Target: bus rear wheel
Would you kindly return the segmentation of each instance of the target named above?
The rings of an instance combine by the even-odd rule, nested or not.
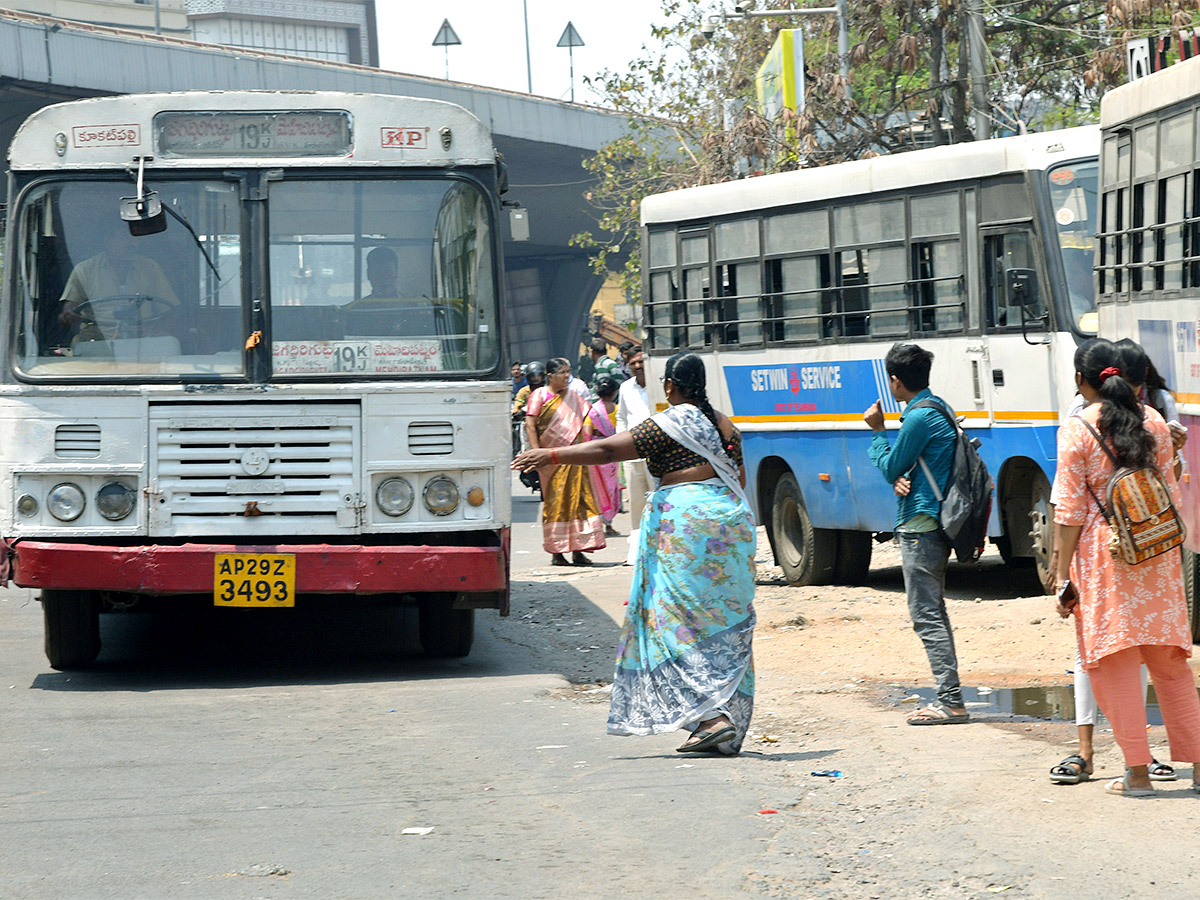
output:
[[[789,583],[797,586],[829,584],[833,579],[837,559],[838,531],[814,528],[802,498],[800,490],[793,474],[786,471],[777,481],[773,496],[771,522],[771,536],[777,564],[781,567]]]
[[[94,662],[100,650],[99,617],[100,606],[98,594],[91,591],[69,591],[44,589],[41,593],[44,619],[45,653],[52,668],[62,670],[88,667]]]
[[[1054,534],[1053,508],[1050,503],[1051,487],[1044,475],[1039,472],[1032,482],[1029,517],[1031,529],[1030,534],[1032,544],[1034,564],[1041,589],[1048,595],[1054,593],[1056,574],[1053,568]]]
[[[418,626],[420,643],[426,655],[438,658],[466,657],[470,652],[474,637],[475,609],[453,609],[454,594],[424,597],[420,599],[418,609]]]
[[[836,563],[833,575],[833,583],[843,585],[861,585],[865,583],[870,566],[873,539],[870,532],[847,530],[837,531],[837,542]]]

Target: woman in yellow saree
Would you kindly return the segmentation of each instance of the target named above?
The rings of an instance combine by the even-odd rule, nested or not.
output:
[[[571,365],[566,359],[556,358],[546,364],[546,385],[531,394],[526,409],[526,428],[531,448],[550,450],[550,464],[538,469],[542,487],[544,548],[552,557],[552,565],[592,565],[585,552],[605,548],[604,525],[586,466],[559,464],[554,450],[589,440],[588,405],[578,393],[570,389]],[[573,553],[570,563],[563,554],[568,552]]]

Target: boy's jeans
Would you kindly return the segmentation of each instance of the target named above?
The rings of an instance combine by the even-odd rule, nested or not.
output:
[[[964,704],[957,669],[957,660],[953,637],[943,595],[946,568],[951,548],[938,531],[918,533],[897,533],[901,554],[902,570],[913,628],[923,642],[937,686],[937,699],[947,707],[962,708]]]

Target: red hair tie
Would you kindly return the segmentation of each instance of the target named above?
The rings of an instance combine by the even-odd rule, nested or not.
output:
[[[1102,370],[1099,374],[1099,380],[1102,385],[1110,376],[1120,376],[1121,372],[1119,368],[1110,366]]]

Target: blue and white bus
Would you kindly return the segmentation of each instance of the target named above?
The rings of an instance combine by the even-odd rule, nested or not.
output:
[[[1200,143],[1197,139],[1197,111],[1200,107],[1200,58],[1180,63],[1110,92],[1102,100],[1101,212],[1097,272],[1100,335],[1113,339],[1130,337],[1142,344],[1176,398],[1180,423],[1189,429],[1190,439],[1182,451],[1186,466],[1181,479],[1182,510],[1188,529],[1183,562],[1194,637],[1200,635],[1200,610],[1194,600],[1200,570],[1200,392],[1200,197],[1197,193],[1197,172],[1200,168]]]
[[[977,437],[997,488],[989,534],[1007,561],[1035,566],[1044,586],[1049,582],[1053,529],[1048,500],[1055,467],[1055,431],[1074,390],[1071,359],[1078,342],[1096,334],[1093,278],[1099,130],[1087,127],[926,150],[665,193],[647,198],[642,205],[645,326],[649,336],[651,368],[684,348],[706,358],[712,398],[743,431],[750,496],[784,572],[793,584],[859,583],[869,567],[872,534],[892,531],[895,495],[867,457],[871,435],[860,417],[872,401],[882,399],[889,427],[896,428],[901,410],[888,391],[882,359],[893,342],[913,340],[934,352],[932,388],[956,408],[966,428]]]

